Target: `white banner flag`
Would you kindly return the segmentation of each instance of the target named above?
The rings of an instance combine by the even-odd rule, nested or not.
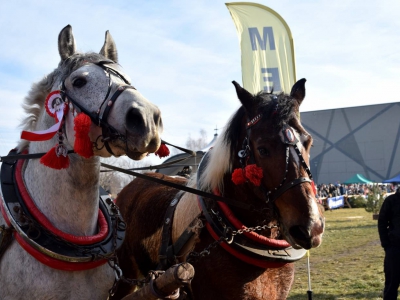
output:
[[[282,17],[278,13],[267,7],[256,3],[239,2],[235,3],[226,3],[236,27],[239,39],[241,50],[241,58],[243,87],[253,94],[257,93],[263,90],[270,92],[279,93],[281,92],[290,93],[292,87],[296,80],[294,45],[290,29]]]

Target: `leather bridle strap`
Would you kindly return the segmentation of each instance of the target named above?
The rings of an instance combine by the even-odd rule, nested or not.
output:
[[[102,115],[98,117],[99,121],[100,124],[105,125],[100,127],[102,127],[103,141],[105,147],[110,154],[114,155],[109,145],[109,141],[118,138],[126,141],[126,140],[125,136],[121,135],[116,129],[107,123],[108,116],[110,112],[112,107],[116,101],[119,96],[127,89],[133,89],[137,90],[132,86],[128,85],[121,85],[123,86],[119,86],[110,99],[107,104]]]
[[[284,124],[282,131],[284,142],[287,145],[286,150],[286,169],[285,174],[283,180],[280,185],[276,188],[274,193],[267,192],[267,201],[274,201],[287,191],[297,185],[308,182],[311,183],[312,181],[312,175],[310,170],[303,157],[299,148],[300,141],[295,137],[292,131],[291,127],[286,124]],[[288,170],[289,156],[289,146],[293,146],[294,149],[300,160],[302,166],[306,172],[309,178],[304,177],[300,177],[293,180],[286,184],[284,184]],[[272,197],[270,196],[272,193]]]
[[[102,128],[103,139],[104,145],[107,150],[110,154],[114,155],[108,142],[116,139],[120,139],[126,142],[126,136],[118,132],[118,130],[111,126],[107,121],[110,111],[116,101],[123,91],[127,89],[132,89],[136,90],[136,88],[130,85],[129,80],[121,73],[112,67],[113,64],[116,65],[113,61],[101,61],[94,64],[102,68],[109,76],[109,80],[107,92],[105,97],[97,111],[98,112],[90,112],[77,101],[67,94],[65,85],[65,81],[63,81],[62,86],[60,93],[65,103],[68,99],[78,111],[78,112],[82,112],[90,117],[91,121],[96,125]],[[116,76],[125,82],[125,85],[120,85],[111,97],[112,98],[108,99],[111,91],[112,86],[111,75]],[[102,114],[101,115],[102,106],[107,102]]]
[[[274,201],[278,198],[284,193],[288,190],[297,185],[300,184],[308,182],[311,183],[311,180],[308,178],[304,177],[300,177],[284,185],[273,194],[273,197],[269,197],[269,200],[273,202]]]

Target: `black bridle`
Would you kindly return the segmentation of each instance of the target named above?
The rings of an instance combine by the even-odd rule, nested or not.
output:
[[[100,61],[94,64],[102,68],[106,73],[109,79],[108,84],[108,89],[105,97],[98,109],[94,112],[90,111],[69,95],[68,95],[64,79],[60,93],[64,102],[68,103],[69,100],[78,112],[82,112],[90,117],[91,121],[96,125],[102,128],[102,135],[96,139],[96,148],[98,139],[100,138],[108,152],[113,155],[114,155],[108,142],[119,139],[125,143],[127,140],[126,135],[121,133],[107,122],[108,117],[112,107],[120,95],[127,89],[132,89],[136,90],[136,88],[130,85],[130,81],[124,73],[119,65],[113,61],[108,60]],[[112,76],[115,76],[123,80],[125,84],[118,85],[116,91],[109,97],[112,87]]]
[[[285,172],[282,180],[280,184],[276,187],[271,190],[266,190],[265,187],[261,187],[266,197],[266,203],[275,201],[279,197],[287,191],[295,186],[306,182],[311,183],[312,181],[312,175],[310,169],[306,163],[299,149],[300,145],[300,141],[296,137],[292,128],[288,124],[284,123],[282,128],[283,142],[286,146],[286,159]],[[259,113],[257,116],[247,122],[246,125],[247,135],[244,140],[242,145],[242,149],[238,153],[239,158],[242,168],[246,167],[247,162],[249,159],[254,160],[253,156],[249,142],[250,140],[251,128],[262,119],[263,115]],[[293,180],[285,184],[289,167],[290,151],[291,146],[293,147],[300,160],[302,166],[305,170],[309,177],[300,177]]]

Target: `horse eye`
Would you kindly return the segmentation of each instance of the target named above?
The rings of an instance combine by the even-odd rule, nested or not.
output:
[[[265,148],[260,147],[260,148],[257,149],[261,157],[262,156],[267,156],[269,155],[269,151]]]
[[[79,88],[83,87],[87,83],[86,79],[81,78],[77,78],[73,83],[73,86],[77,88]]]

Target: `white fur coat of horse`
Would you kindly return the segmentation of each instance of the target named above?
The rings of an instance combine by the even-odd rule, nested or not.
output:
[[[49,168],[41,164],[38,159],[26,160],[23,169],[23,177],[27,190],[38,208],[58,230],[77,236],[90,236],[96,234],[98,227],[100,157],[118,156],[125,155],[137,160],[158,149],[161,142],[159,135],[162,129],[161,118],[159,109],[142,96],[139,92],[132,88],[123,92],[115,103],[110,112],[107,122],[126,137],[125,142],[119,139],[111,140],[109,144],[112,154],[101,144],[102,129],[92,123],[89,136],[93,143],[97,141],[93,157],[87,159],[75,154],[70,155],[70,164],[67,169],[57,170]],[[27,116],[22,125],[24,130],[37,131],[46,129],[54,124],[54,119],[47,114],[44,108],[44,101],[49,93],[60,88],[64,81],[68,94],[89,111],[96,112],[101,106],[102,101],[107,103],[107,89],[110,83],[111,94],[123,83],[123,79],[108,74],[95,63],[100,60],[108,60],[117,63],[117,49],[111,36],[107,31],[104,45],[99,54],[77,52],[71,26],[67,25],[60,33],[58,40],[58,46],[61,62],[55,70],[33,86],[25,101],[24,106]],[[28,299],[106,299],[115,277],[113,269],[106,263],[99,267],[82,271],[64,271],[49,267],[39,262],[22,248],[15,238],[0,260],[0,299],[5,300]],[[27,150],[31,153],[47,152],[58,141],[56,136],[49,141],[33,142],[21,140],[18,146],[19,151]],[[74,126],[75,108],[71,106],[66,115],[63,130],[65,138],[64,143],[70,151],[74,144]],[[0,215],[0,225],[5,224],[4,218]]]

